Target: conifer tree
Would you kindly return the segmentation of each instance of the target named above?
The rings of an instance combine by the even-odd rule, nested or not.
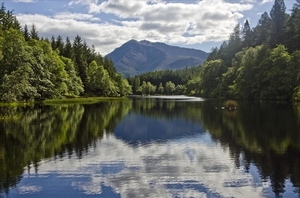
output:
[[[270,12],[270,16],[272,21],[272,25],[270,43],[271,47],[275,47],[278,44],[283,44],[284,42],[284,35],[286,24],[286,7],[284,1],[285,0],[275,0],[274,4]]]

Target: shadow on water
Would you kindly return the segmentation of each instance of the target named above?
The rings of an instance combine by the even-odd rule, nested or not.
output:
[[[134,148],[140,145],[166,142],[208,133],[213,142],[220,143],[223,148],[230,151],[230,156],[234,160],[236,168],[242,169],[246,172],[251,172],[251,167],[256,166],[261,182],[269,180],[274,196],[282,196],[286,191],[286,183],[289,179],[294,188],[294,195],[300,196],[300,105],[281,102],[239,102],[236,111],[220,110],[224,101],[214,100],[190,102],[146,98],[148,99],[135,99],[128,101],[104,102],[93,105],[69,105],[22,107],[0,107],[0,192],[9,196],[9,189],[13,188],[21,181],[24,170],[38,172],[40,161],[49,158],[59,159],[76,155],[79,159],[84,158],[86,153],[97,146],[97,142],[103,138],[104,132],[113,134],[119,140]],[[220,169],[227,170],[228,166],[216,165],[203,168],[207,172],[216,172]],[[245,181],[228,181],[224,183],[225,187],[239,187],[244,185]],[[186,185],[192,187],[196,185],[192,182],[191,184],[176,185],[168,184],[169,188],[182,188]],[[201,183],[198,189],[206,189]],[[218,194],[210,194],[214,196],[222,196]]]

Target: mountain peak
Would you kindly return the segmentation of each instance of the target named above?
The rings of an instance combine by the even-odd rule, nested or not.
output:
[[[133,39],[125,43],[120,47],[115,49],[114,51],[107,55],[114,63],[117,70],[127,76],[131,76],[140,74],[146,72],[158,70],[165,70],[169,69],[172,70],[183,69],[187,67],[200,66],[209,54],[205,52],[200,50],[167,45],[166,43],[152,42],[145,40],[137,41]]]

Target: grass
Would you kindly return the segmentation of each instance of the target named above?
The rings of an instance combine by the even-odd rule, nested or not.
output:
[[[126,97],[79,97],[77,98],[73,98],[55,99],[47,99],[42,101],[28,102],[0,102],[0,107],[11,107],[30,106],[36,104],[54,105],[57,104],[94,104],[102,101],[115,100],[125,100],[128,98]]]
[[[123,100],[128,99],[125,97],[81,97],[77,98],[73,98],[57,99],[49,99],[42,101],[42,103],[47,105],[56,104],[94,104],[102,101],[115,100]]]
[[[26,106],[30,106],[34,104],[34,102],[0,102],[0,107],[15,107]]]

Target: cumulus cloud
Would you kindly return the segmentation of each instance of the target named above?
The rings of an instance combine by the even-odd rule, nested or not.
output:
[[[96,0],[73,0],[68,4],[72,6],[86,6],[88,13],[71,13],[69,10],[61,13],[56,13],[52,16],[48,16],[31,14],[24,14],[17,16],[21,23],[34,23],[40,33],[44,36],[59,35],[72,37],[77,34],[86,40],[89,45],[94,44],[97,50],[102,54],[106,54],[130,39],[145,40],[164,42],[171,44],[200,44],[204,42],[219,42],[227,39],[234,27],[243,16],[243,12],[253,8],[252,1],[247,0],[245,3],[231,2],[226,2],[222,0],[203,0],[196,3],[169,2],[158,0],[141,0],[137,1],[115,0],[100,1]]]

